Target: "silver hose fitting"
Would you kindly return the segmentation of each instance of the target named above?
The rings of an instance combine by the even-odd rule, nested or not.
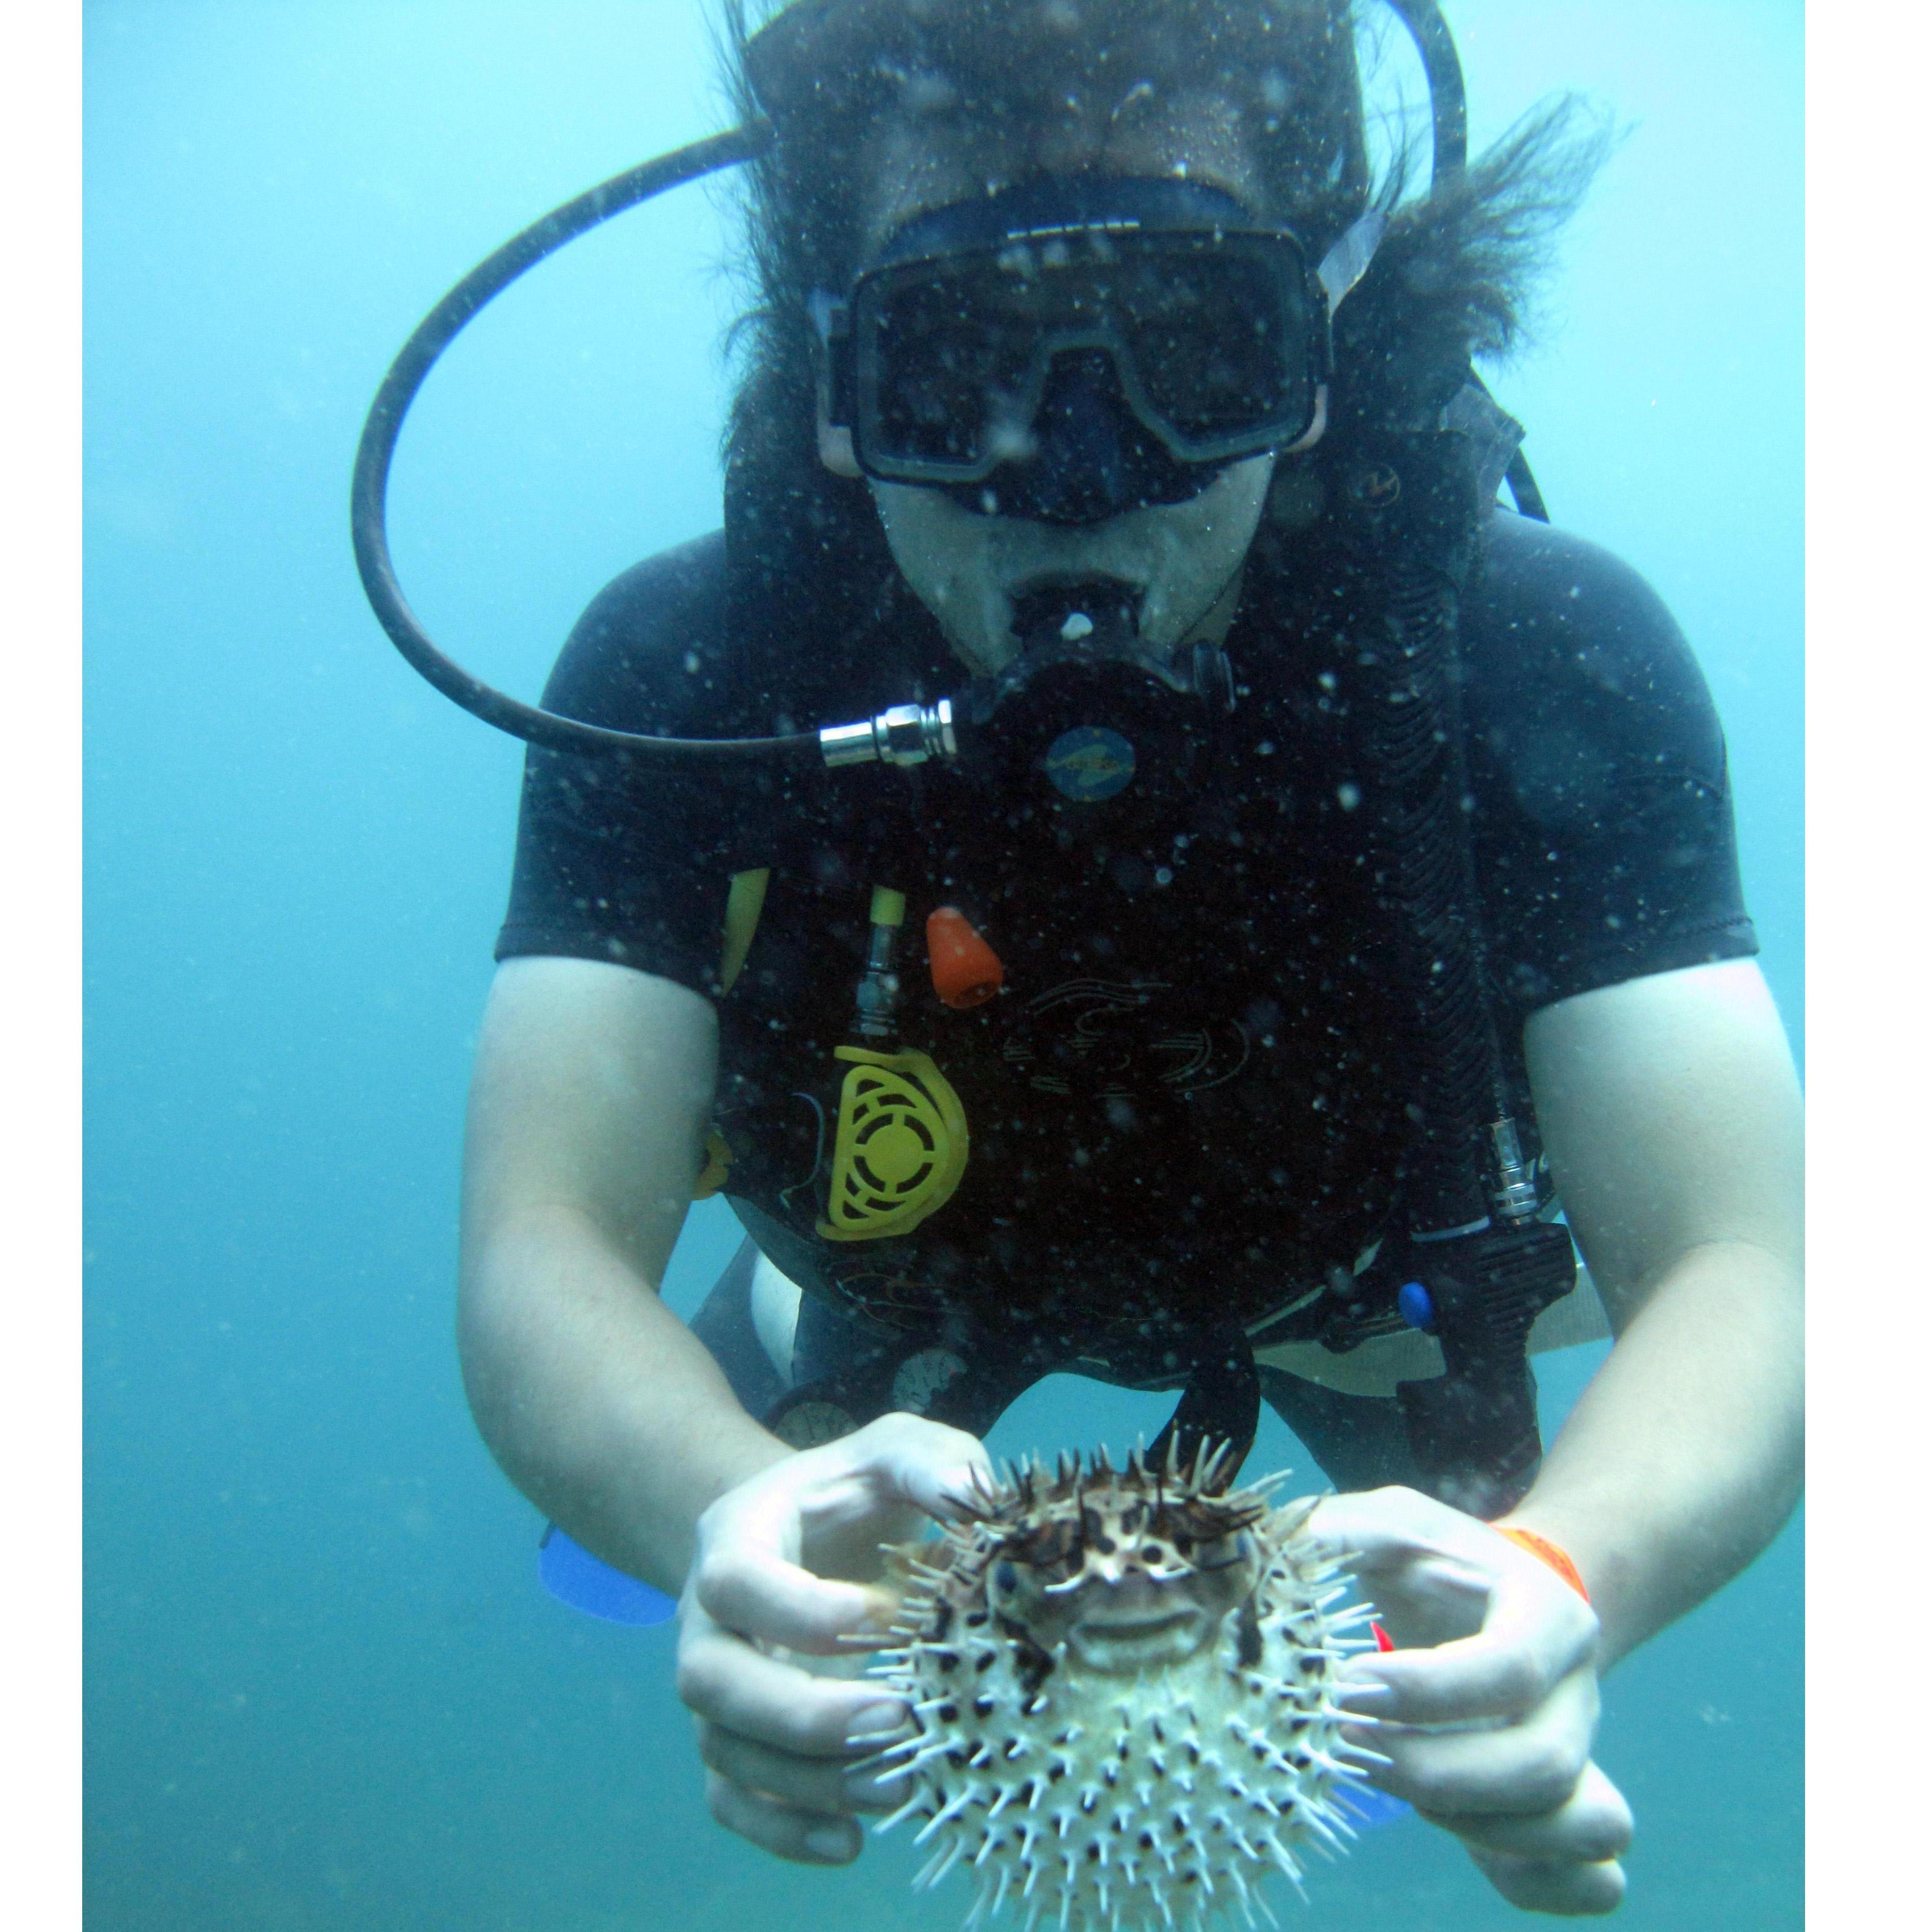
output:
[[[901,767],[918,765],[935,756],[953,758],[958,752],[952,700],[944,698],[932,706],[908,704],[892,707],[868,721],[823,728],[819,734],[822,754],[829,768],[878,761]]]
[[[1524,1157],[1514,1120],[1506,1117],[1491,1124],[1490,1131],[1496,1163],[1496,1184],[1492,1196],[1498,1215],[1509,1222],[1520,1224],[1535,1218],[1539,1203],[1534,1172]]]

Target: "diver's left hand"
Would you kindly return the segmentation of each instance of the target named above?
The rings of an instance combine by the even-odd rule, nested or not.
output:
[[[1582,1598],[1547,1566],[1481,1522],[1407,1488],[1393,1487],[1324,1499],[1312,1520],[1315,1535],[1346,1560],[1397,1648],[1354,1659],[1347,1676],[1388,1690],[1351,1699],[1377,1721],[1350,1731],[1350,1740],[1387,1757],[1372,1781],[1461,1839],[1478,1866],[1506,1899],[1522,1909],[1564,1915],[1605,1914],[1620,1904],[1626,1882],[1618,1859],[1632,1838],[1632,1817],[1624,1799],[1590,1757],[1598,1715],[1596,1617]]]

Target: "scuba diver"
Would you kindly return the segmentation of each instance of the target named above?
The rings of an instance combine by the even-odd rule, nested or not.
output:
[[[1316,1524],[1352,1561],[1396,1647],[1354,1664],[1378,1784],[1460,1838],[1504,1897],[1526,1910],[1601,1912],[1622,1898],[1630,1810],[1592,1756],[1601,1673],[1754,1559],[1789,1515],[1802,1480],[1800,1133],[1796,1080],[1741,899],[1722,734],[1690,651],[1660,600],[1628,567],[1546,521],[1512,422],[1472,370],[1519,339],[1530,284],[1604,148],[1567,101],[1466,162],[1460,70],[1432,4],[1391,0],[1431,80],[1433,158],[1373,170],[1348,0],[795,0],[729,38],[742,128],[592,196],[449,298],[378,400],[358,476],[357,540],[372,598],[404,651],[460,702],[530,740],[510,906],[477,1052],[466,1154],[459,1341],[476,1421],[509,1477],[583,1546],[683,1599],[679,1670],[717,1819],[779,1856],[838,1864],[857,1855],[857,1816],[898,1798],[852,1766],[906,1713],[866,1682],[808,1670],[887,1620],[874,1553],[964,1490],[1000,1412],[1058,1370],[1175,1396],[1157,1450],[1252,1435],[1270,1402],[1335,1484]],[[537,710],[476,686],[421,637],[388,572],[380,500],[400,416],[436,352],[496,286],[619,205],[740,162],[759,298],[728,432],[723,530],[627,570],[577,624]],[[656,1292],[692,1197],[722,1191],[748,1239],[689,1327]],[[1547,1454],[1538,1438],[1531,1354],[1604,1334],[1615,1346]]]

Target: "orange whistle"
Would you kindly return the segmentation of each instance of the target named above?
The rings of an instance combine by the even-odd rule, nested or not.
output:
[[[1004,982],[1004,967],[995,953],[957,908],[942,905],[928,915],[926,928],[932,977],[934,991],[944,1004],[954,1010],[965,1010],[983,1003],[999,991]]]

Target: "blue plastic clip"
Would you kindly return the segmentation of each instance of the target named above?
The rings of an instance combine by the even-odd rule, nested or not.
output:
[[[1426,1288],[1420,1281],[1412,1281],[1404,1284],[1398,1292],[1398,1306],[1402,1316],[1411,1328],[1430,1334],[1435,1331],[1436,1313],[1432,1298]]]

